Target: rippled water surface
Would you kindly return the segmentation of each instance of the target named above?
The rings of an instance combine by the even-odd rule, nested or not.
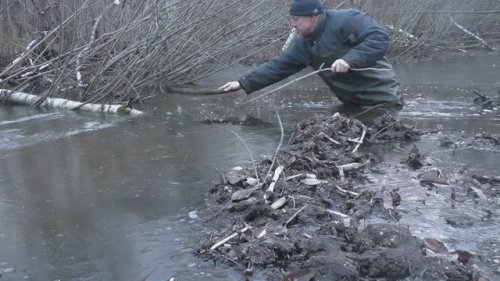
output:
[[[317,113],[332,113],[338,109],[352,115],[360,111],[338,107],[337,102],[318,78],[311,77],[245,107],[239,107],[245,99],[244,94],[203,97],[174,95],[160,96],[145,105],[146,117],[132,118],[84,113],[45,111],[19,106],[0,106],[0,272],[2,280],[165,280],[172,276],[187,280],[241,280],[240,276],[232,269],[196,259],[191,252],[195,241],[189,240],[191,234],[201,230],[196,213],[203,207],[205,195],[224,169],[249,164],[251,159],[274,153],[280,138],[280,129],[273,109],[278,109],[288,136],[295,123]],[[471,136],[483,132],[500,133],[500,116],[498,110],[483,111],[472,103],[472,88],[495,99],[500,88],[500,56],[481,57],[429,62],[397,66],[407,105],[397,116],[423,130],[439,130],[441,134],[427,134],[415,145],[445,173],[451,173],[463,167],[481,174],[498,175],[500,163],[498,148],[485,151],[472,147],[455,151],[438,149],[439,139],[444,133],[452,137]],[[496,204],[485,202],[466,202],[457,209],[444,194],[430,192],[419,185],[417,175],[409,172],[392,179],[390,169],[372,177],[374,185],[390,178],[389,184],[400,189],[404,201],[401,222],[409,225],[415,236],[439,238],[456,248],[492,255],[497,255],[500,229]],[[369,149],[385,164],[396,166],[414,144],[391,144]],[[487,208],[495,210],[494,223],[476,223],[473,227],[459,228],[448,225],[443,218],[465,214],[475,221],[481,221]],[[249,69],[234,68],[199,83],[206,87],[215,87]],[[231,125],[223,122],[229,116],[244,121],[254,118],[260,122]],[[369,113],[358,116],[367,123],[378,113]],[[215,122],[199,122],[207,119]]]

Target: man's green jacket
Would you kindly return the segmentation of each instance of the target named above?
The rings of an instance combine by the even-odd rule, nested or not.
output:
[[[263,88],[296,73],[307,66],[311,66],[316,70],[322,66],[328,69],[336,59],[344,59],[353,68],[346,73],[334,73],[330,71],[323,71],[318,73],[329,87],[344,104],[367,106],[385,103],[389,105],[402,106],[402,101],[399,89],[399,84],[391,64],[385,57],[389,46],[389,35],[369,15],[357,10],[350,9],[346,10],[327,10],[321,15],[313,33],[306,37],[296,36],[290,47],[279,55],[239,79],[240,84],[247,94]]]

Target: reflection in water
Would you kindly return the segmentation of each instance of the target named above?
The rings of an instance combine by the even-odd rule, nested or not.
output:
[[[337,111],[357,117],[367,124],[386,110],[373,109],[368,111],[339,106],[336,100],[319,79],[312,78],[244,107],[238,107],[246,98],[244,94],[203,97],[175,95],[157,98],[149,115],[135,119],[68,112],[45,112],[23,107],[0,107],[0,250],[0,270],[3,280],[19,280],[25,277],[30,280],[163,280],[171,276],[182,276],[182,280],[241,280],[240,276],[225,267],[213,267],[194,258],[191,254],[190,232],[201,231],[196,221],[188,217],[189,212],[203,207],[203,199],[221,171],[234,166],[243,166],[250,163],[250,156],[245,145],[233,133],[238,134],[249,146],[255,158],[274,153],[280,138],[280,131],[273,109],[278,109],[288,133],[296,123],[316,113],[332,114]],[[485,94],[491,93],[498,71],[492,64],[500,65],[500,58],[471,62],[429,63],[399,67],[407,106],[396,114],[420,129],[439,130],[452,135],[499,132],[498,111],[482,112],[472,105],[470,96],[462,88],[473,87]],[[476,228],[459,230],[450,228],[441,218],[457,211],[449,206],[449,199],[419,187],[416,175],[411,173],[394,179],[389,183],[399,187],[408,207],[403,214],[403,223],[412,223],[416,234],[450,240],[458,247],[474,251],[484,250],[485,244],[498,227],[498,219],[489,225],[479,224]],[[463,167],[491,174],[498,174],[498,151],[482,152],[473,149],[456,151],[437,149],[439,134],[423,136],[417,144],[445,173]],[[396,167],[411,148],[408,144],[397,143],[372,148],[371,152],[381,161]],[[205,116],[235,117],[238,121],[250,117],[262,121],[265,126],[251,124],[235,125],[198,122]],[[371,184],[379,184],[396,171],[381,171],[371,177]],[[481,216],[483,211],[472,205],[463,205],[464,211],[474,218]],[[219,84],[229,79],[216,77],[205,83]],[[443,67],[454,71],[442,71]]]

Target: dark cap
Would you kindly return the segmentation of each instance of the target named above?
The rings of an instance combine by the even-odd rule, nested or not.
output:
[[[290,15],[295,16],[310,16],[322,14],[323,12],[322,6],[320,0],[293,0],[290,10]]]

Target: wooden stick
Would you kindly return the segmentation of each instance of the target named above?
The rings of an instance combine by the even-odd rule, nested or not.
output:
[[[253,154],[248,145],[244,140],[243,138],[239,136],[236,132],[229,128],[228,129],[241,141],[242,141],[250,155],[252,161],[253,167],[254,165],[254,170],[256,178],[259,179],[258,173],[257,171],[257,167],[255,163],[256,163],[254,159]]]
[[[320,132],[319,135],[324,137],[328,139],[331,142],[335,144],[340,145],[340,143],[324,133],[325,132]]]
[[[281,208],[286,202],[286,197],[281,197],[281,198],[277,200],[273,203],[272,202],[271,208],[275,210]]]
[[[356,163],[351,163],[337,166],[337,167],[339,174],[340,179],[343,183],[345,180],[345,174],[344,172],[353,170],[358,169],[364,166],[366,164],[360,163],[358,163],[354,162]]]
[[[358,169],[364,166],[364,164],[362,163],[353,162],[355,163],[351,163],[338,166],[338,168],[343,170],[344,171],[349,171],[353,170]]]
[[[266,175],[263,181],[265,183],[270,174],[276,160],[277,155],[280,149],[283,142],[284,136],[284,130],[282,122],[278,111],[276,109],[276,115],[278,122],[280,126],[280,131],[281,135],[280,136],[280,140],[278,145],[275,151],[274,155],[272,159],[272,162]],[[273,187],[274,189],[274,184]]]
[[[353,139],[349,138],[348,140],[347,138],[347,141],[356,143],[360,143],[362,142],[358,139]]]
[[[342,182],[346,181],[345,180],[345,174],[343,168],[340,166],[337,167],[338,169],[340,180]]]
[[[326,209],[327,212],[333,214],[337,215],[343,218],[349,218],[350,216],[337,211],[332,210],[328,209]]]
[[[26,57],[26,53],[30,51],[32,47],[37,41],[37,39],[33,40],[27,45],[26,50],[22,52],[20,56],[15,59],[11,62],[12,65],[16,65],[18,63],[24,58]],[[33,62],[30,58],[30,64],[33,65]]]
[[[335,185],[338,190],[344,193],[345,193],[355,196],[359,196],[359,193],[354,192],[347,190],[343,189],[337,185]]]
[[[397,121],[398,120],[396,120],[392,122],[378,131],[374,134],[370,136],[370,140],[374,139],[374,137],[383,132],[390,127],[395,125]]]
[[[274,187],[278,179],[284,168],[284,167],[285,166],[281,165],[276,168],[274,175],[267,191],[270,192],[274,192]]]
[[[363,130],[362,135],[358,143],[354,149],[353,149],[352,153],[355,153],[363,142],[366,132],[366,130],[365,126],[363,126]]]
[[[229,236],[218,242],[211,247],[210,250],[214,250],[220,246],[224,244],[237,236],[241,233],[243,233],[247,231],[253,227],[249,226],[246,226],[246,227],[242,229],[239,231],[235,232]]]
[[[299,213],[305,209],[308,205],[305,205],[292,215],[287,221],[284,226],[286,228],[288,224],[296,218]]]
[[[285,177],[285,181],[288,181],[296,178],[299,177],[303,176],[305,174],[300,173],[300,174],[293,175],[291,176]]]
[[[454,25],[467,34],[471,36],[480,42],[487,48],[492,51],[496,51],[497,49],[493,47],[490,46],[486,41],[464,27],[456,22],[453,17],[450,16],[450,19]]]
[[[91,47],[94,43],[96,38],[97,30],[99,24],[104,15],[109,9],[115,5],[119,5],[119,1],[117,0],[106,7],[102,13],[97,17],[94,23],[91,33],[90,40],[86,47],[79,52],[76,59],[76,69],[75,69],[78,87],[83,87],[87,86],[84,82],[83,77],[81,73],[81,70],[84,64],[85,64],[85,60],[87,56],[90,52],[89,52]]]
[[[308,77],[321,72],[324,71],[331,71],[329,68],[325,69],[321,69],[321,68],[317,70],[305,75],[292,80],[288,82],[283,85],[276,88],[270,91],[268,91],[264,93],[254,97],[246,101],[242,104],[243,106],[252,102],[263,97],[273,93],[294,83]]]
[[[188,95],[214,95],[223,94],[227,94],[230,92],[225,92],[224,90],[214,89],[197,89],[185,87],[177,87],[169,86],[165,89],[170,93],[176,93]]]

